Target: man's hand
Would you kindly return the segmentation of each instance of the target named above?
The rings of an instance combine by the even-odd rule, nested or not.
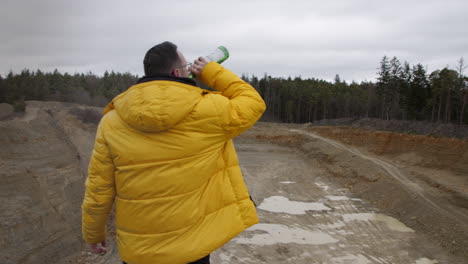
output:
[[[203,57],[199,57],[198,59],[194,61],[193,65],[191,66],[190,71],[194,74],[197,79],[199,79],[199,77],[204,68],[208,63],[208,61]]]
[[[106,243],[106,241],[102,241],[101,243],[94,244],[90,244],[90,250],[92,253],[101,254],[105,254],[107,251],[106,247],[105,249]]]

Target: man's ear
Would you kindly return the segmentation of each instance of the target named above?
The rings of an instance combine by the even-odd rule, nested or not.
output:
[[[179,69],[175,69],[172,71],[172,75],[176,77],[180,77],[180,73]]]

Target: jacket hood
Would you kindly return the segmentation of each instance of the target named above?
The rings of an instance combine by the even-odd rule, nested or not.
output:
[[[190,84],[177,80],[157,79],[152,78],[145,82],[145,79],[140,80],[140,83],[131,87],[125,92],[117,96],[107,106],[104,111],[104,114],[115,109],[120,117],[129,125],[135,129],[145,132],[161,132],[169,129],[185,118],[193,109],[197,103],[201,100],[204,90]]]

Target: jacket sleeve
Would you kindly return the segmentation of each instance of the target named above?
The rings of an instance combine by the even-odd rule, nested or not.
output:
[[[222,127],[228,138],[232,138],[240,134],[255,124],[266,109],[264,101],[255,89],[236,75],[219,64],[214,62],[210,62],[205,67],[201,74],[201,81],[207,85],[222,93],[227,100],[215,100],[215,106],[219,113]]]
[[[88,172],[88,177],[86,181],[86,190],[84,200],[82,206],[82,230],[83,238],[87,243],[92,244],[101,242],[105,240],[107,220],[112,207],[115,195],[114,172],[114,165],[107,145],[103,133],[103,119],[98,128],[96,136],[94,148],[90,162]]]

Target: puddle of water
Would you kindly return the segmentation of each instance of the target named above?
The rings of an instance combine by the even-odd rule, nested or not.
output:
[[[279,196],[273,196],[263,200],[263,202],[257,208],[267,211],[278,213],[284,213],[298,215],[302,215],[306,213],[306,211],[326,211],[332,209],[328,207],[321,203],[317,203],[311,202],[311,203],[292,201],[285,197]]]
[[[351,200],[348,197],[344,196],[324,196],[328,199],[332,201],[338,201]]]
[[[417,262],[414,264],[435,264],[440,263],[436,260],[432,260],[425,258],[421,258],[415,261]]]
[[[297,182],[287,181],[283,181],[279,183],[284,184],[292,184]]]
[[[337,257],[331,258],[331,263],[338,264],[370,264],[371,262],[369,259],[364,256],[360,254],[356,255],[348,254],[346,255],[341,257]]]
[[[268,245],[283,243],[287,244],[288,243],[304,244],[317,245],[334,243],[339,241],[324,232],[312,231],[294,227],[290,227],[279,224],[256,224],[245,231],[263,231],[263,233],[255,234],[251,237],[246,237],[240,236],[233,239],[236,243],[241,244]]]
[[[356,213],[354,214],[344,214],[342,215],[343,219],[345,222],[356,221],[377,221],[385,223],[390,230],[401,232],[414,232],[414,230],[406,226],[398,220],[392,217],[380,214],[368,213]]]

